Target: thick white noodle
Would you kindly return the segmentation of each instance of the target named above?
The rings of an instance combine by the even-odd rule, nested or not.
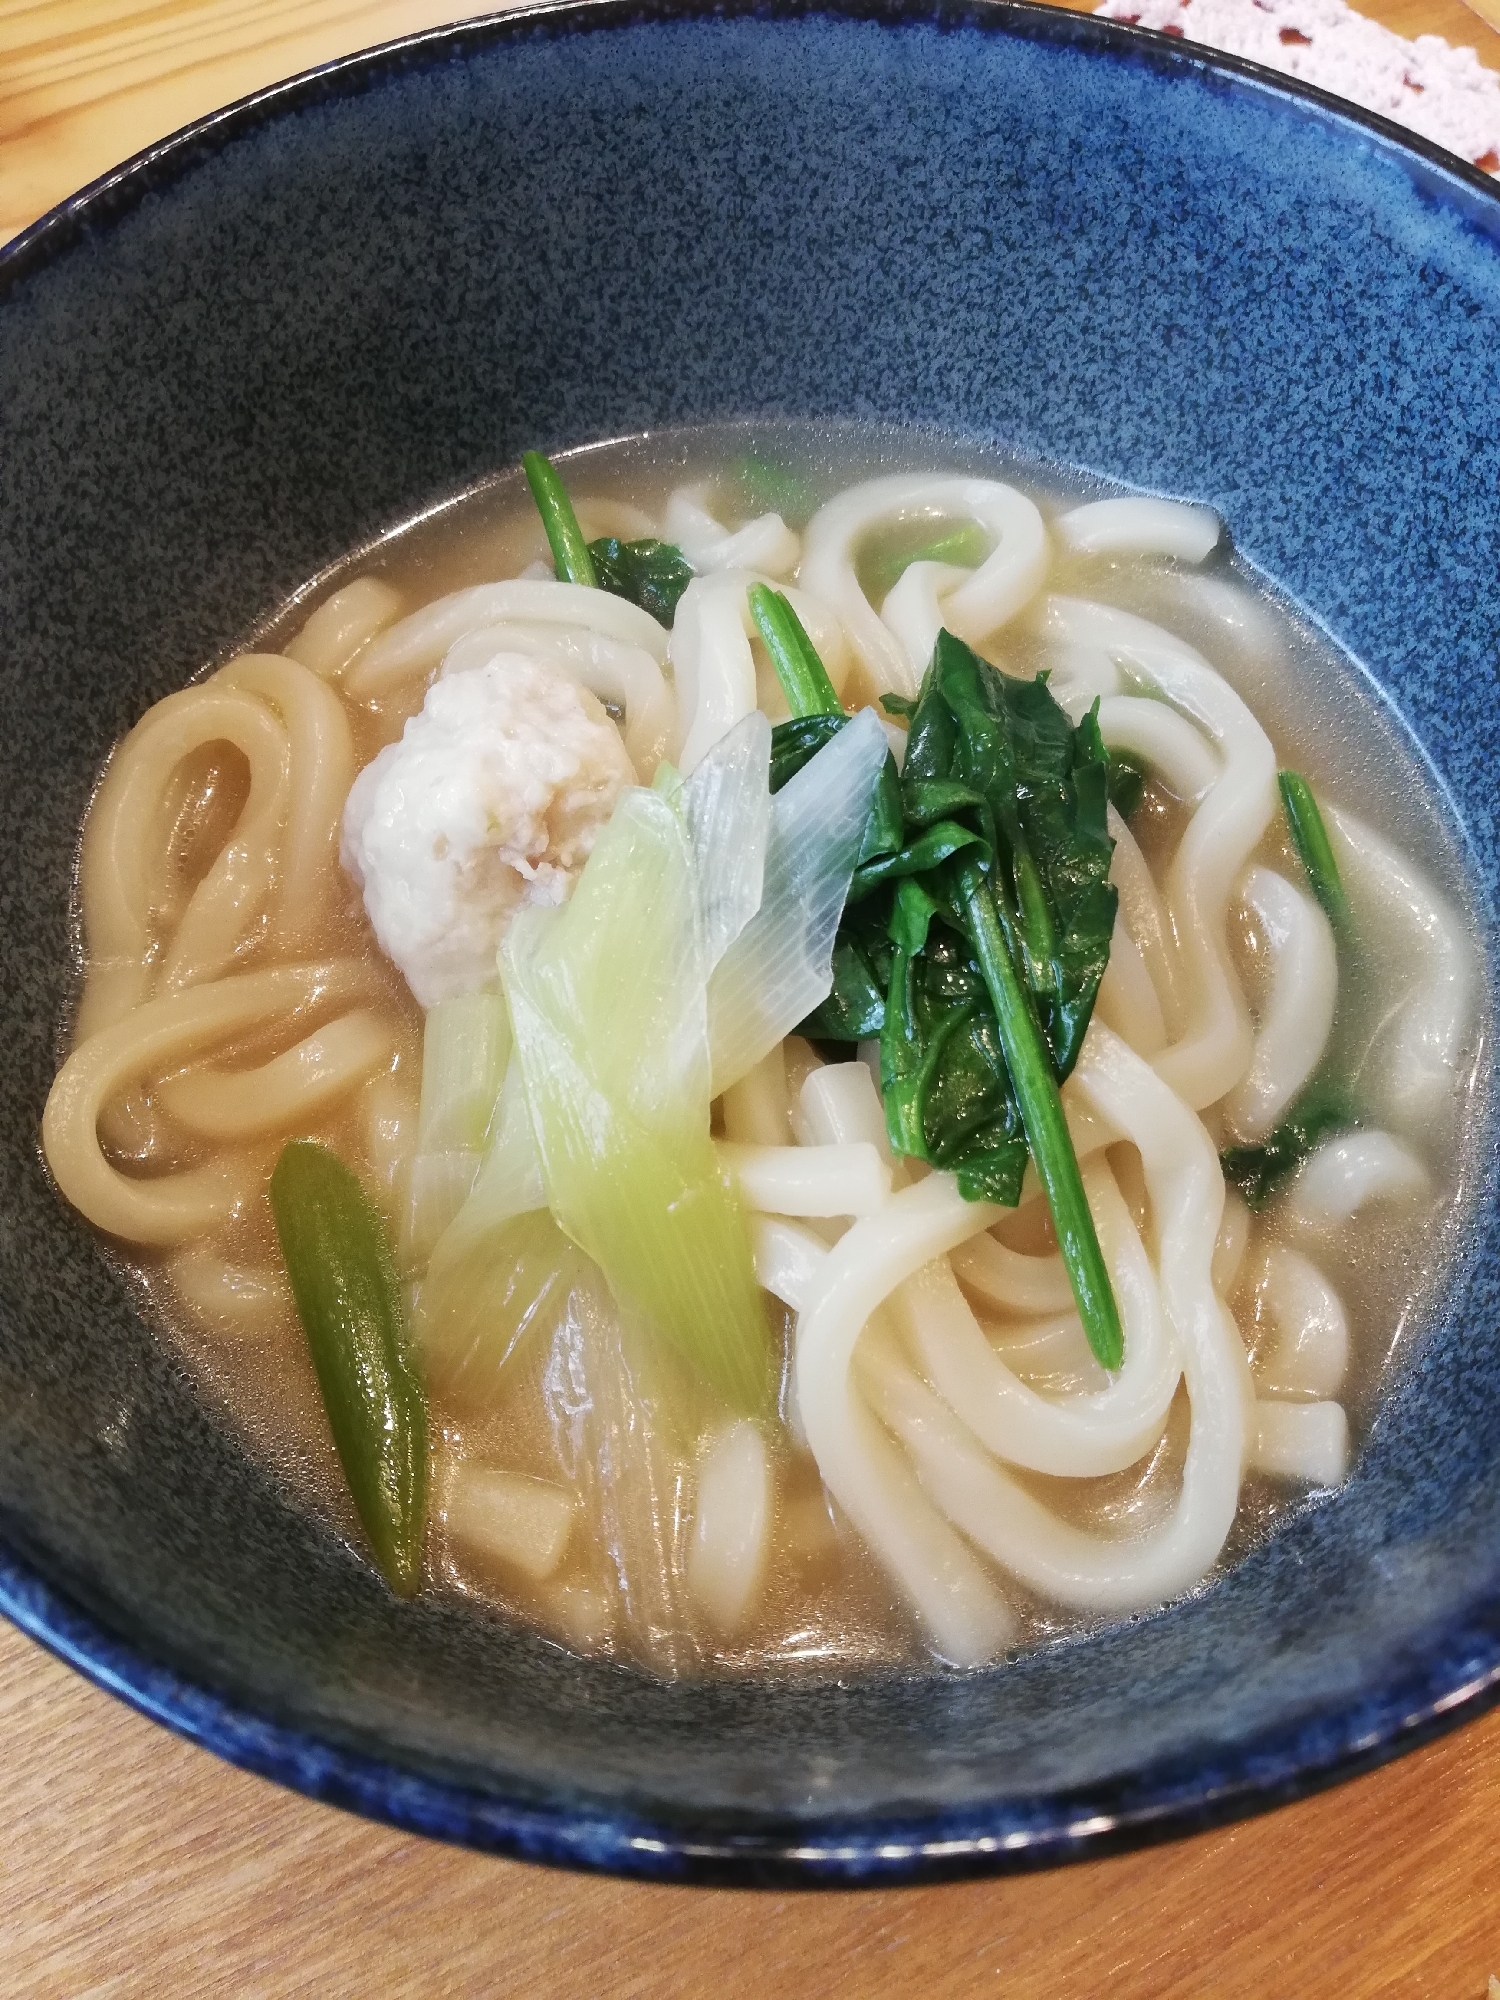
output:
[[[1064,1476],[1091,1476],[1117,1471],[1137,1460],[1159,1438],[1182,1369],[1163,1317],[1154,1273],[1106,1163],[1100,1158],[1083,1167],[1085,1188],[1099,1233],[1125,1330],[1125,1365],[1100,1391],[1059,1404],[1041,1397],[1019,1380],[986,1340],[945,1258],[934,1259],[895,1290],[886,1312],[941,1395],[985,1443],[1000,1456],[1035,1471]],[[857,1063],[829,1066],[808,1079],[802,1090],[803,1108],[815,1138],[888,1147],[883,1110],[867,1068]]]
[[[519,654],[552,666],[602,701],[624,711],[622,738],[640,781],[648,783],[676,736],[676,699],[655,658],[647,650],[586,628],[531,620],[509,620],[467,633],[449,648],[441,663],[443,678],[484,667],[499,654]]]
[[[1337,1292],[1310,1259],[1285,1244],[1273,1243],[1263,1246],[1245,1275],[1259,1321],[1267,1327],[1268,1336],[1256,1347],[1251,1364],[1258,1391],[1262,1396],[1332,1398],[1339,1393],[1348,1364],[1349,1336],[1346,1314]]]
[[[112,1097],[136,1079],[177,1069],[273,1019],[290,1023],[303,1013],[366,997],[377,982],[361,961],[345,960],[316,965],[289,965],[205,982],[144,1002],[120,1019],[77,1043],[54,1081],[44,1110],[42,1136],[47,1158],[64,1196],[99,1228],[138,1244],[170,1246],[204,1235],[239,1212],[262,1188],[269,1162],[251,1147],[177,1172],[136,1179],[120,1171],[105,1156],[99,1141],[99,1119]]]
[[[689,1595],[720,1635],[731,1636],[753,1611],[765,1578],[774,1503],[772,1472],[765,1441],[757,1425],[745,1418],[729,1423],[704,1440],[700,1449],[692,1538],[687,1552],[686,1577]]]
[[[560,1568],[580,1512],[576,1496],[554,1482],[530,1477],[465,1459],[460,1461],[448,1490],[443,1522],[446,1536],[484,1563],[498,1563],[539,1583]]]
[[[721,1168],[735,1178],[743,1202],[750,1211],[790,1217],[839,1217],[871,1214],[884,1204],[891,1191],[891,1170],[875,1146],[867,1143],[816,1146],[794,1145],[749,1145],[720,1140],[716,1149]]]
[[[914,561],[907,566],[880,606],[880,618],[894,636],[909,661],[924,664],[931,659],[939,634],[947,622],[945,599],[974,572],[960,566],[934,561]]]
[[[1073,1295],[1062,1254],[1031,1255],[1019,1253],[985,1232],[970,1239],[952,1254],[951,1264],[963,1287],[987,1305],[1013,1315],[1057,1313],[1071,1308]]]
[[[1350,1444],[1346,1412],[1338,1402],[1292,1403],[1272,1400],[1256,1404],[1256,1435],[1249,1461],[1255,1470],[1320,1487],[1336,1487],[1348,1476]]]
[[[1223,1212],[1211,1269],[1214,1286],[1221,1299],[1228,1299],[1236,1284],[1249,1243],[1252,1218],[1248,1205],[1236,1190],[1226,1187]]]
[[[757,1283],[796,1313],[805,1307],[828,1255],[828,1244],[799,1223],[780,1217],[754,1214],[749,1220]]]
[[[684,774],[690,774],[705,754],[731,729],[757,707],[756,670],[749,637],[746,596],[750,579],[743,571],[695,578],[679,600],[670,641],[670,657],[678,701],[678,742],[675,759]]]
[[[1023,609],[1042,584],[1047,564],[1047,537],[1040,513],[1028,498],[1000,482],[956,476],[897,474],[847,488],[818,511],[805,532],[800,582],[836,612],[848,633],[871,696],[889,692],[915,696],[928,659],[912,656],[867,600],[855,571],[860,542],[880,524],[925,519],[972,518],[996,537],[998,546],[978,569],[967,574],[942,600],[942,621],[959,637],[979,645]]]
[[[1099,1018],[1140,1053],[1150,1058],[1167,1044],[1168,1034],[1160,1001],[1142,955],[1127,928],[1122,911],[1116,915],[1108,961],[1095,1003]]]
[[[664,517],[664,538],[678,547],[694,571],[700,575],[731,569],[755,570],[777,580],[794,572],[801,553],[800,539],[776,512],[752,520],[734,532],[729,531],[708,511],[701,488],[677,488],[669,496]]]
[[[251,694],[220,685],[209,683],[183,689],[155,704],[116,749],[89,810],[79,876],[84,928],[90,951],[90,977],[75,1026],[75,1044],[125,1016],[146,997],[153,983],[177,990],[226,972],[265,918],[273,895],[292,775],[292,749],[286,729],[266,704]],[[159,851],[161,802],[178,767],[192,752],[222,740],[240,751],[250,767],[249,792],[232,833],[182,909],[175,909],[165,874],[142,868],[142,857]],[[170,926],[175,923],[165,964],[156,959],[159,930]]]
[[[290,1286],[283,1268],[270,1265],[241,1266],[228,1261],[222,1248],[210,1243],[191,1245],[170,1255],[165,1262],[166,1274],[178,1298],[215,1332],[256,1344],[278,1336],[284,1317],[293,1310]]]
[[[937,1174],[897,1193],[877,1214],[858,1220],[827,1256],[798,1319],[793,1391],[804,1430],[826,1485],[920,1618],[935,1648],[957,1665],[976,1665],[993,1657],[1016,1627],[1012,1613],[965,1544],[924,1496],[906,1460],[870,1413],[851,1376],[854,1349],[869,1318],[903,1280],[995,1219],[993,1207],[964,1201],[951,1175]]]
[[[1218,543],[1222,528],[1218,516],[1208,507],[1132,494],[1084,504],[1056,518],[1051,529],[1061,547],[1073,554],[1156,554],[1195,564],[1203,561]]]
[[[157,1100],[184,1128],[215,1141],[232,1142],[261,1138],[321,1114],[391,1062],[395,1039],[388,1017],[365,1009],[352,1011],[323,1026],[268,1061],[253,1068],[197,1071],[166,1078],[156,1086]]]
[[[342,812],[356,769],[353,741],[343,705],[331,688],[312,671],[285,656],[244,654],[215,674],[212,684],[259,696],[280,719],[289,740],[291,765],[277,889],[282,947],[292,952],[325,948],[327,921],[345,885],[337,865]]]
[[[1109,878],[1119,892],[1119,916],[1151,978],[1168,1035],[1180,1032],[1185,1012],[1175,941],[1151,872],[1126,822],[1112,805],[1107,810],[1107,829],[1115,844]]]
[[[1341,876],[1362,931],[1377,925],[1389,936],[1391,960],[1418,968],[1410,988],[1378,1032],[1359,1081],[1384,1115],[1407,1129],[1427,1124],[1457,1102],[1472,1033],[1475,966],[1463,923],[1447,901],[1406,857],[1349,813],[1325,805],[1323,811]]]
[[[1214,1103],[1239,1081],[1250,1060],[1252,1036],[1248,1009],[1228,953],[1226,922],[1229,897],[1276,809],[1276,755],[1263,729],[1240,698],[1194,649],[1155,625],[1114,608],[1053,595],[1044,607],[1044,631],[1050,639],[1100,648],[1123,673],[1153,691],[1205,732],[1223,758],[1222,772],[1191,818],[1168,871],[1167,891],[1188,1005],[1184,1033],[1153,1060],[1164,1080],[1194,1110]]]
[[[337,681],[366,644],[395,621],[403,601],[397,590],[375,578],[363,577],[338,590],[312,613],[285,651],[287,656],[326,680]]]
[[[1182,1369],[1176,1342],[1165,1323],[1155,1274],[1106,1164],[1098,1159],[1084,1168],[1085,1185],[1125,1332],[1125,1364],[1102,1388],[1057,1403],[1025,1386],[986,1339],[944,1259],[932,1262],[899,1287],[887,1310],[928,1380],[972,1432],[1000,1458],[1030,1470],[1062,1477],[1092,1477],[1118,1471],[1136,1462],[1160,1437]]]
[[[1093,1355],[1077,1311],[1025,1324],[994,1324],[985,1330],[1006,1364],[1029,1387],[1055,1399],[1099,1392],[1109,1386],[1110,1377]]]
[[[1199,1582],[1220,1553],[1236,1513],[1242,1467],[1255,1435],[1253,1395],[1241,1338],[1214,1290],[1210,1271],[1224,1187],[1213,1147],[1200,1123],[1144,1062],[1108,1031],[1093,1028],[1075,1074],[1101,1114],[1140,1149],[1160,1244],[1159,1267],[1163,1308],[1180,1344],[1193,1418],[1179,1496],[1166,1521],[1144,1534],[1094,1535],[1060,1521],[988,1456],[936,1395],[875,1342],[862,1373],[880,1414],[912,1453],[924,1487],[954,1523],[1025,1584],[1071,1607],[1093,1611],[1121,1611],[1162,1602]]]
[[[372,641],[348,670],[343,683],[346,694],[355,701],[371,701],[435,672],[451,647],[470,632],[512,621],[581,628],[625,645],[641,647],[661,665],[666,659],[668,633],[647,611],[603,591],[552,579],[519,578],[471,587],[445,596],[395,624]]]
[[[1428,1192],[1431,1182],[1425,1166],[1410,1149],[1384,1130],[1355,1131],[1325,1140],[1302,1165],[1283,1198],[1282,1213],[1287,1221],[1318,1231],[1347,1220],[1372,1201],[1412,1199]]]
[[[1224,1102],[1227,1131],[1240,1143],[1251,1144],[1265,1139],[1321,1061],[1333,1024],[1338,988],[1337,954],[1331,925],[1318,904],[1274,871],[1256,865],[1248,870],[1237,891],[1240,904],[1251,913],[1267,960],[1264,995],[1246,1074]]]
[[[1127,695],[1110,695],[1100,700],[1098,721],[1103,741],[1110,750],[1127,754],[1138,760],[1184,803],[1197,805],[1221,775],[1221,761],[1196,727],[1162,701]]]

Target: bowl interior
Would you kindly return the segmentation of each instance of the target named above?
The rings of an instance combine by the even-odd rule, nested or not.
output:
[[[1470,177],[1306,98],[1114,28],[1036,10],[667,16],[608,6],[538,14],[438,36],[327,74],[207,129],[23,242],[0,269],[0,604],[6,725],[0,744],[5,1067],[0,1072],[0,1511],[11,1608],[171,1719],[278,1774],[440,1831],[641,1869],[761,1865],[871,1873],[1036,1850],[1286,1790],[1390,1743],[1448,1696],[1472,1701],[1500,1665],[1500,1378],[1492,1134],[1477,1168],[1485,1187],[1447,1311],[1392,1394],[1351,1483],[1335,1502],[1305,1510],[1209,1594],[977,1677],[878,1678],[847,1685],[653,1684],[440,1603],[399,1609],[330,1531],[301,1515],[140,1317],[129,1289],[43,1179],[35,1139],[70,981],[69,887],[77,827],[102,756],[127,725],[343,550],[540,442],[559,447],[655,426],[746,416],[875,416],[957,430],[1220,508],[1242,549],[1365,663],[1428,753],[1460,822],[1487,927],[1499,860],[1493,798],[1500,571],[1500,200]]]

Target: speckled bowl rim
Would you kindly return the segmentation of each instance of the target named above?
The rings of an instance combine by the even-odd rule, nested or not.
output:
[[[1123,1775],[1086,1791],[1007,1800],[908,1819],[876,1812],[812,1821],[762,1812],[696,1826],[688,1814],[659,1817],[572,1795],[538,1803],[427,1776],[266,1717],[179,1673],[99,1623],[0,1540],[0,1613],[78,1671],[146,1716],[234,1764],[327,1803],[420,1834],[533,1861],[660,1881],[747,1886],[888,1886],[1037,1868],[1176,1838],[1285,1803],[1371,1769],[1484,1711],[1500,1699],[1500,1599],[1484,1600],[1430,1634],[1383,1690],[1233,1747]],[[1106,53],[1165,73],[1206,72],[1298,104],[1361,141],[1371,136],[1424,163],[1427,198],[1441,203],[1444,183],[1494,202],[1500,227],[1500,187],[1476,168],[1383,118],[1242,59],[1136,27],[1017,0],[600,0],[534,0],[503,13],[421,32],[327,64],[245,97],[147,148],[64,201],[0,250],[0,306],[15,286],[209,157],[288,112],[375,89],[388,78],[512,42],[662,21],[751,17],[781,22],[813,14],[890,24],[972,28]]]

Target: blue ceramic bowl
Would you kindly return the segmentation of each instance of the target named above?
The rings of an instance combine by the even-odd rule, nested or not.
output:
[[[339,1541],[298,1513],[139,1317],[128,1290],[43,1178],[35,1141],[68,989],[74,835],[99,761],[124,727],[340,551],[540,442],[553,446],[725,415],[920,419],[1216,505],[1242,548],[1361,658],[1425,747],[1464,827],[1482,908],[1495,907],[1500,601],[1500,198],[1476,173],[1328,100],[1157,37],[1031,7],[856,1],[815,11],[770,4],[557,6],[418,38],[269,91],[161,145],[54,213],[0,257],[0,821],[4,1062],[0,1080],[0,1602],[24,1628],[150,1714],[248,1767],[409,1828],[537,1858],[681,1880],[871,1882],[1031,1864],[1202,1826],[1362,1769],[1484,1705],[1500,1677],[1500,1275],[1491,1133],[1481,1214],[1444,1316],[1392,1392],[1348,1489],[1291,1522],[1209,1593],[1160,1614],[969,1677],[875,1677],[844,1685],[658,1685],[437,1602],[399,1608]]]

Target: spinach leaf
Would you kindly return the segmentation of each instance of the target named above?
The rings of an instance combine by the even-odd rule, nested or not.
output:
[[[1142,767],[1126,754],[1109,751],[1108,756],[1107,790],[1109,801],[1127,823],[1140,806],[1146,787],[1146,774]]]
[[[974,801],[966,815],[992,849],[991,881],[1000,919],[1039,1024],[1049,1044],[1059,1082],[1066,1079],[1076,1062],[1107,962],[1118,897],[1108,878],[1113,849],[1106,822],[1108,760],[1092,710],[1076,728],[1047,689],[1044,675],[1028,682],[1003,675],[946,630],[940,635],[912,724],[902,794],[915,816],[964,811],[958,790]]]
[[[1093,711],[1076,728],[1039,677],[1031,682],[1005,676],[944,630],[915,704],[886,702],[910,724],[899,785],[888,770],[840,924],[830,996],[802,1028],[814,1040],[856,1042],[879,1032],[882,1094],[892,1146],[954,1173],[966,1197],[1015,1203],[1028,1156],[1036,1161],[1091,1347],[1105,1367],[1119,1367],[1123,1349],[1119,1316],[1057,1091],[1078,1055],[1107,962],[1118,897],[1108,878],[1113,848],[1106,822],[1109,764]],[[815,680],[789,652],[785,669],[772,651],[796,718],[773,731],[773,787],[792,775],[842,723],[842,716],[812,712]]]
[[[1313,1082],[1291,1106],[1287,1115],[1262,1144],[1228,1147],[1219,1155],[1226,1180],[1239,1189],[1251,1208],[1258,1211],[1327,1136],[1359,1126],[1361,1119],[1348,1091],[1338,1084]]]
[[[850,719],[841,710],[835,714],[820,713],[797,717],[773,727],[769,790],[775,795]],[[860,867],[899,850],[904,842],[904,825],[900,781],[893,757],[888,756],[878,779],[860,851]]]
[[[616,538],[601,538],[587,545],[597,586],[642,608],[664,626],[671,628],[678,602],[694,575],[677,546],[650,538],[626,543]]]

